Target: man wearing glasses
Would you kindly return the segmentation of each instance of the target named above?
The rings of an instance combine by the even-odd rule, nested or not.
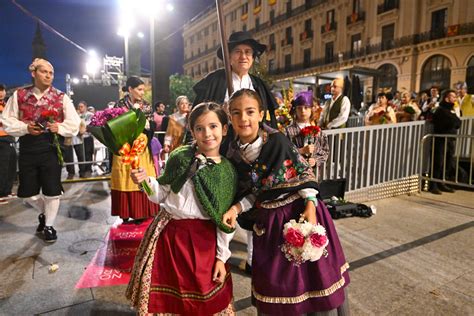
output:
[[[267,107],[268,113],[265,114],[264,119],[269,125],[276,128],[276,121],[274,111],[279,107],[271,92],[267,84],[259,77],[249,74],[249,72],[255,60],[264,53],[266,49],[266,45],[260,43],[251,37],[250,32],[235,32],[230,35],[228,43],[232,73],[233,92],[243,89],[249,89],[257,92],[262,100],[262,103]],[[208,75],[196,84],[193,88],[196,93],[196,97],[192,106],[194,106],[204,101],[211,101],[222,104],[228,100],[230,96],[227,90],[225,72],[222,68],[208,74]],[[217,50],[217,57],[222,60],[223,59],[222,50],[220,46]]]

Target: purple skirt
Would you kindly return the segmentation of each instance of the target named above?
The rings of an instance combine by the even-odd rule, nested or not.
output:
[[[264,235],[258,236],[254,230],[253,237],[252,288],[252,303],[256,306],[260,313],[274,315],[295,315],[314,312],[328,311],[336,308],[344,303],[344,289],[349,283],[348,266],[337,234],[331,217],[326,207],[322,201],[318,200],[317,212],[317,222],[325,227],[329,241],[327,248],[328,256],[324,257],[315,262],[306,262],[298,266],[287,260],[280,248],[284,241],[283,234],[283,225],[292,219],[298,220],[300,215],[304,210],[304,200],[300,198],[287,205],[270,209],[259,208],[256,223],[257,230],[265,228]]]

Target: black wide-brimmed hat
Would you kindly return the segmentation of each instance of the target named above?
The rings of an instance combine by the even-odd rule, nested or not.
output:
[[[259,56],[265,52],[267,46],[258,42],[254,39],[252,37],[250,33],[245,31],[238,31],[240,32],[235,32],[230,35],[228,42],[229,52],[238,45],[242,44],[246,44],[252,47],[254,54],[254,58]],[[222,50],[222,45],[217,50],[217,57],[222,60],[223,59]]]

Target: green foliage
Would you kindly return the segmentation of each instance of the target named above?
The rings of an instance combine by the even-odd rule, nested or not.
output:
[[[195,94],[192,88],[195,83],[193,79],[190,76],[178,74],[177,73],[170,76],[170,102],[171,108],[175,108],[175,101],[177,97],[183,95],[187,96],[191,103],[195,99]]]

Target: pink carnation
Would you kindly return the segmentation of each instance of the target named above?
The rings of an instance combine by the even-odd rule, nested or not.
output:
[[[293,228],[289,228],[287,231],[287,232],[284,237],[287,242],[291,245],[295,247],[301,247],[305,243],[305,239],[303,234],[299,231]]]
[[[327,240],[327,236],[326,235],[322,235],[315,233],[309,236],[311,243],[314,247],[320,248],[322,247],[326,244]]]

